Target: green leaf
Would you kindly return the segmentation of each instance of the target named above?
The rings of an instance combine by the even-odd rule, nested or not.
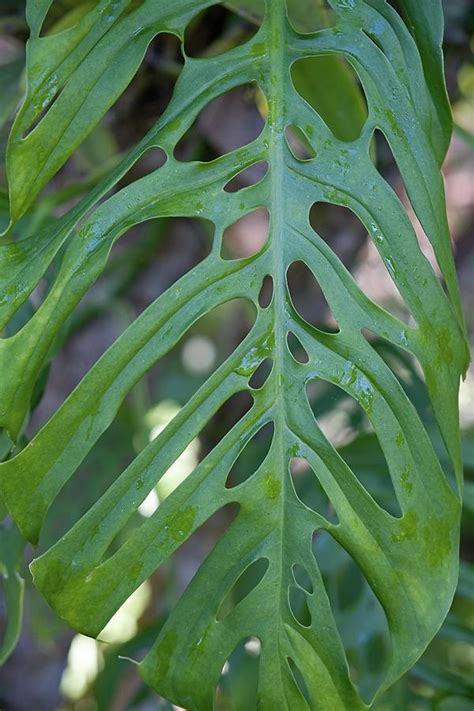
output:
[[[0,491],[21,532],[35,544],[51,503],[111,422],[129,391],[202,315],[237,297],[252,303],[257,318],[247,337],[88,511],[62,538],[31,564],[36,586],[62,618],[82,633],[97,636],[121,604],[212,515],[231,503],[240,511],[187,588],[139,668],[148,684],[173,703],[203,711],[211,708],[222,667],[242,640],[256,636],[261,642],[258,695],[261,709],[358,709],[366,707],[351,676],[334,609],[312,547],[314,533],[321,530],[348,553],[385,612],[392,649],[375,693],[381,693],[414,664],[444,621],[456,588],[462,477],[457,402],[460,375],[466,369],[467,355],[446,217],[440,161],[450,124],[446,117],[434,120],[441,94],[431,86],[431,71],[443,72],[437,46],[439,2],[433,3],[436,27],[425,29],[413,10],[410,31],[396,12],[382,0],[332,0],[336,25],[313,34],[300,34],[287,22],[284,0],[271,0],[258,33],[246,43],[217,57],[186,60],[171,103],[149,133],[94,190],[54,225],[1,247],[2,315],[5,323],[25,300],[54,259],[62,258],[59,273],[39,309],[18,332],[0,342],[0,409],[0,424],[15,439],[27,414],[34,387],[57,334],[106,266],[111,246],[134,224],[169,216],[205,217],[216,225],[212,253],[147,308],[98,361],[52,418],[20,453],[0,466]],[[133,10],[125,0],[99,3],[79,24],[51,37],[38,37],[47,4],[29,2],[28,94],[11,133],[8,158],[11,218],[15,223],[130,82],[152,37],[170,31],[182,38],[187,25],[211,0],[145,1]],[[305,386],[314,381],[333,384],[360,407],[378,439],[401,513],[397,517],[381,506],[323,433],[310,408]],[[316,201],[348,206],[363,222],[414,320],[409,327],[368,299],[328,245],[309,225],[309,211]],[[177,161],[174,148],[208,102],[230,89],[256,80],[269,105],[266,127],[255,141],[209,163]],[[343,142],[296,90],[289,70],[295,61],[330,55],[347,59],[359,75],[368,101],[368,116],[359,137]],[[234,393],[249,390],[254,404],[189,475],[112,553],[110,548],[143,501],[193,439]],[[396,375],[365,336],[366,329],[418,359],[456,481],[451,486],[419,416]],[[369,151],[376,128],[387,137],[417,215],[432,244],[447,287],[446,293],[422,252],[403,205],[372,163]],[[295,261],[305,261],[322,289],[340,330],[332,335],[311,326],[293,308],[286,279],[287,269]],[[267,207],[271,217],[269,241],[257,255],[246,259],[224,260],[220,255],[223,230],[257,207]],[[239,487],[226,487],[227,476],[236,459],[260,428],[271,422],[275,431],[267,456]],[[331,507],[312,510],[298,499],[288,467],[295,456],[306,460]],[[160,146],[168,156],[164,166],[103,200],[106,194],[146,150]],[[216,619],[229,591],[251,565],[263,559],[268,565],[259,583],[222,619]],[[261,160],[269,162],[268,174],[258,183],[233,194],[222,190],[230,179]],[[289,592],[298,586],[293,566],[301,566],[310,580],[312,592],[304,593],[309,618],[306,625],[296,619]],[[315,159],[298,161],[286,143],[285,128],[297,125],[315,150]],[[249,379],[267,357],[274,368],[261,389],[251,389]],[[297,363],[286,344],[291,331],[308,354],[308,364]],[[265,309],[258,302],[265,276],[273,277],[273,299]]]
[[[5,603],[6,626],[0,639],[0,665],[2,665],[14,650],[21,630],[23,607],[24,582],[19,573],[19,567],[21,563],[26,542],[20,534],[15,526],[8,527],[0,522],[0,575],[3,579],[3,595]]]
[[[293,80],[296,89],[320,115],[331,129],[336,137],[343,141],[352,141],[358,137],[367,117],[367,112],[361,92],[347,66],[341,62],[339,57],[327,55],[303,60],[297,63],[293,69]]]
[[[20,86],[20,79],[24,64],[24,58],[19,58],[5,65],[0,65],[0,93],[2,97],[2,105],[0,109],[0,127],[1,129],[14,110],[16,104],[19,100],[21,95]]]

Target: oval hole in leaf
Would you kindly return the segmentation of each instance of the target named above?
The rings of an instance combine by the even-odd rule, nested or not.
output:
[[[362,29],[362,33],[371,40],[380,51],[385,54],[385,52],[381,38],[374,32],[371,31],[366,29]]]
[[[392,188],[402,203],[410,220],[418,240],[420,248],[426,258],[429,262],[435,274],[439,277],[441,272],[437,258],[435,254],[433,246],[420,222],[408,195],[403,178],[391,148],[385,135],[380,129],[376,129],[373,134],[372,141],[376,148],[377,162],[377,169],[380,174]]]
[[[19,332],[35,313],[37,309],[42,302],[47,292],[48,287],[48,283],[46,279],[42,279],[32,292],[30,297],[24,302],[10,320],[5,326],[2,333],[2,337],[8,338]]]
[[[285,133],[286,141],[289,148],[294,157],[298,160],[305,161],[311,160],[316,157],[316,153],[307,136],[298,126],[294,125],[286,126]]]
[[[397,268],[393,260],[383,259],[374,242],[368,238],[368,233],[366,228],[351,208],[324,203],[314,203],[310,213],[310,219],[311,225],[320,238],[327,242],[351,275],[360,289],[366,296],[398,318],[408,322],[410,315],[407,307],[394,281]],[[374,220],[371,230],[374,236],[374,240],[380,239],[380,232]],[[334,226],[332,230],[325,223],[325,214]],[[387,272],[392,277],[387,280]]]
[[[160,479],[155,488],[151,493],[150,499],[145,499],[138,510],[143,517],[150,517],[161,501],[172,493],[192,472],[198,464],[200,455],[200,442],[198,436],[188,442],[185,448],[177,457]],[[180,407],[175,401],[162,401],[146,412],[142,426],[148,435],[147,439],[151,442],[159,436],[180,412]],[[135,448],[139,450],[139,443],[135,441]]]
[[[359,434],[355,439],[348,444],[339,448],[338,453],[379,506],[396,518],[400,518],[402,514],[390,476],[386,459],[378,438],[375,432]],[[402,470],[400,474],[404,482],[406,473]],[[408,479],[405,486],[409,486]]]
[[[42,22],[40,37],[52,36],[62,30],[61,25],[57,26],[59,21],[64,14],[64,8],[61,7],[61,3],[56,0],[52,0]],[[67,26],[72,27],[78,23],[73,21]],[[74,18],[74,12],[71,17]]]
[[[175,157],[181,161],[187,161],[198,160],[208,162],[248,144],[254,141],[260,134],[264,127],[264,121],[256,103],[262,95],[255,81],[232,89],[210,101],[200,113],[194,123],[177,144],[174,153]]]
[[[43,21],[41,29],[41,37],[51,37],[62,31],[72,28],[80,24],[83,19],[92,9],[93,3],[89,2],[64,4],[61,0],[52,0]]]
[[[370,700],[382,681],[391,653],[390,634],[386,616],[382,606],[356,561],[351,556],[332,536],[325,531],[320,530],[313,538],[313,551],[322,575],[338,629],[347,655],[351,676],[365,701]],[[378,663],[374,664],[373,653],[374,643],[379,653]]]
[[[201,431],[200,436],[204,451],[208,452],[221,441],[252,407],[254,403],[253,398],[248,390],[243,390],[233,395],[220,407],[212,418]]]
[[[291,264],[287,272],[287,282],[292,302],[295,309],[303,319],[320,330],[330,333],[334,333],[338,331],[337,325],[328,303],[323,292],[310,268],[302,261],[296,261]]]
[[[161,147],[153,146],[145,151],[120,181],[118,184],[119,189],[147,175],[156,171],[164,165],[167,160],[167,156],[165,152]]]
[[[147,379],[153,401],[172,400],[183,405],[192,397],[212,371],[216,371],[248,335],[255,322],[256,310],[253,303],[245,299],[237,298],[228,301],[217,306],[192,324],[161,360],[151,371]],[[189,350],[190,344],[207,344],[206,351],[212,350],[212,364],[206,373]],[[216,333],[221,333],[220,339],[216,339]],[[192,365],[189,361],[190,357],[194,358]],[[161,376],[166,372],[166,378]]]
[[[21,138],[24,142],[28,138],[39,125],[49,112],[61,95],[63,90],[62,88],[56,87],[51,87],[48,93],[45,94],[41,101],[38,99],[35,105],[39,104],[41,108],[39,112],[35,112],[34,117],[28,127],[24,131]]]
[[[291,24],[296,31],[302,33],[311,33],[331,26],[335,23],[336,15],[327,0],[287,0],[288,16]]]
[[[269,565],[268,559],[262,557],[257,560],[252,562],[240,575],[235,582],[220,605],[215,618],[219,621],[224,620],[241,601],[256,588],[263,578],[268,569]]]
[[[249,381],[249,386],[253,389],[259,389],[263,387],[269,376],[272,370],[273,366],[273,360],[270,358],[266,358],[259,366],[255,372],[254,372]]]
[[[261,643],[257,637],[250,637],[241,641],[224,664],[220,680],[216,692],[214,711],[227,711],[240,708],[251,711],[257,708],[258,687]]]
[[[184,62],[180,39],[172,33],[163,32],[154,37],[148,45],[142,62],[135,76],[127,89],[114,106],[110,116],[111,124],[118,137],[121,150],[135,146],[150,129],[155,125],[157,116],[162,116],[171,101],[177,81],[180,76]],[[136,110],[136,106],[140,106],[140,111]]]
[[[324,381],[312,380],[307,383],[306,390],[309,402],[320,430],[326,439],[337,451],[339,455],[352,470],[361,483],[379,505],[394,516],[402,516],[385,456],[377,436],[367,414],[355,399],[336,385]]]
[[[337,520],[333,507],[327,495],[315,473],[305,458],[297,457],[292,457],[289,463],[289,469],[295,493],[297,497],[305,506],[333,522]]]
[[[270,219],[268,209],[261,207],[248,213],[231,225],[225,229],[222,239],[221,256],[225,259],[235,259],[251,257],[257,254],[262,250],[268,239]]]
[[[310,708],[312,708],[312,701],[303,675],[293,659],[288,657],[287,660],[291,673],[298,689]]]
[[[370,425],[366,414],[353,398],[342,389],[331,383],[317,379],[307,382],[306,389],[309,402],[319,426],[325,436],[336,448],[345,444],[355,438],[357,432],[370,429]]]
[[[99,315],[107,308],[111,311],[117,311],[115,298],[127,294],[136,315],[140,314],[163,293],[210,254],[215,227],[212,222],[203,218],[168,217],[163,219],[151,220],[134,226],[119,238],[112,247],[107,268],[91,291],[91,296],[87,295],[80,304],[72,321],[72,331],[90,321],[95,314]]]
[[[367,101],[361,84],[356,72],[347,60],[337,55],[322,55],[298,60],[291,66],[291,77],[296,90],[323,119],[338,140],[350,142],[356,140],[360,135],[368,116]],[[310,139],[312,129],[304,127]]]
[[[289,331],[287,335],[287,342],[288,348],[291,354],[295,361],[302,364],[307,364],[309,361],[309,357],[306,351],[297,337],[292,331]]]
[[[181,43],[178,37],[170,32],[159,32],[148,45],[142,62],[130,85],[118,100],[111,113],[111,119],[122,149],[136,145],[141,139],[155,124],[157,116],[161,116],[169,105],[177,81],[180,76],[184,62]],[[141,106],[140,111],[136,110],[137,105]]]
[[[270,450],[274,434],[274,426],[273,422],[268,422],[260,428],[256,434],[248,441],[238,456],[230,471],[226,481],[226,488],[232,488],[241,484],[249,479],[257,470],[265,460]]]
[[[266,275],[264,278],[258,299],[259,306],[262,308],[268,308],[272,301],[273,295],[273,279],[271,275]]]
[[[184,50],[187,57],[213,57],[218,56],[229,50],[241,45],[250,39],[256,34],[258,27],[253,23],[237,18],[235,14],[220,5],[200,12],[187,26],[184,35]]]
[[[363,334],[372,346],[396,376],[401,386],[414,406],[423,425],[441,462],[449,483],[455,493],[457,489],[455,471],[437,422],[419,361],[411,354],[380,337],[370,331],[364,330]]]
[[[306,570],[303,566],[299,564],[295,564],[293,567],[293,575],[296,583],[306,591],[307,593],[312,594],[313,592],[313,586],[310,578]]]
[[[311,615],[307,601],[307,593],[300,588],[295,586],[290,586],[289,591],[289,605],[293,616],[300,625],[307,628],[311,626]]]
[[[351,271],[357,261],[357,256],[367,239],[367,230],[350,208],[330,203],[318,202],[312,205],[309,215],[310,224],[313,229],[330,247],[347,269]]]
[[[224,190],[229,193],[235,193],[242,189],[258,184],[264,178],[268,171],[268,161],[259,161],[235,175],[224,187]]]

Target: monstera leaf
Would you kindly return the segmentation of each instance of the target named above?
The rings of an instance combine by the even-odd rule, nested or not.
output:
[[[459,297],[450,245],[440,168],[451,130],[442,75],[441,52],[442,16],[439,0],[400,0],[407,23],[385,0],[329,0],[336,24],[316,32],[301,33],[288,21],[285,0],[267,0],[263,21],[253,39],[216,57],[186,59],[171,102],[150,132],[97,187],[53,225],[1,246],[2,328],[35,287],[54,259],[61,259],[58,275],[37,311],[21,329],[1,342],[0,424],[14,441],[22,430],[36,382],[58,332],[105,267],[111,247],[134,224],[169,216],[205,217],[216,226],[211,254],[149,306],[107,351],[48,422],[22,451],[0,466],[0,492],[22,535],[36,544],[49,506],[112,420],[128,392],[204,313],[238,297],[252,303],[257,317],[247,337],[83,517],[31,566],[35,584],[60,616],[83,634],[97,636],[122,603],[214,513],[233,503],[239,512],[192,580],[139,668],[144,679],[165,698],[190,709],[210,710],[222,667],[238,644],[252,636],[261,642],[258,697],[261,709],[356,709],[366,707],[354,682],[313,543],[321,533],[341,547],[357,567],[384,612],[391,648],[375,693],[383,691],[416,662],[447,614],[457,584],[461,473],[457,404],[458,384],[467,362]],[[31,32],[27,57],[28,93],[11,132],[7,154],[11,221],[14,225],[128,85],[154,36],[166,31],[182,38],[186,27],[212,0],[100,1],[69,28],[47,37],[39,33],[52,0],[31,0],[27,11]],[[399,513],[383,509],[323,433],[310,407],[306,387],[315,381],[333,384],[361,407],[373,427],[393,484]],[[310,225],[309,210],[318,201],[347,207],[361,219],[411,314],[409,326],[368,299],[335,254]],[[173,150],[210,100],[249,82],[257,82],[269,106],[263,133],[252,142],[208,163],[178,161]],[[368,115],[358,138],[342,141],[294,88],[292,70],[299,60],[330,55],[345,58],[357,72],[367,97]],[[241,390],[249,392],[254,404],[161,505],[123,540],[118,536],[147,495],[223,404]],[[444,472],[422,421],[393,370],[372,345],[368,331],[419,360],[449,462]],[[444,289],[419,247],[415,231],[399,199],[374,167],[370,148],[376,129],[384,134],[393,152],[415,212],[432,245],[445,283]],[[308,266],[325,295],[339,328],[334,334],[308,324],[294,308],[287,283],[288,267],[301,260]],[[267,208],[270,218],[268,241],[256,255],[242,259],[221,258],[223,230],[257,208]],[[273,427],[272,441],[264,460],[236,487],[227,476],[246,444],[269,422]],[[289,467],[295,457],[306,461],[322,494],[322,507],[310,508],[297,495]],[[162,167],[108,197],[109,191],[147,150],[159,146],[168,158]],[[237,192],[223,190],[233,177],[262,160],[269,165],[263,180]],[[235,608],[221,614],[227,595],[253,565],[261,571]],[[297,158],[287,141],[287,127],[297,127],[314,150],[313,159]],[[272,369],[262,387],[252,388],[248,381],[265,360]],[[290,334],[307,354],[307,363],[299,363],[288,346]],[[258,297],[269,276],[273,290],[269,306]],[[305,600],[305,618],[300,617],[292,596],[295,591]]]

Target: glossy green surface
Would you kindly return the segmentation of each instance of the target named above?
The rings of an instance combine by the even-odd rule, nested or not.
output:
[[[270,0],[259,32],[249,42],[218,57],[186,60],[171,103],[152,130],[101,183],[52,227],[0,247],[0,324],[4,326],[33,289],[59,250],[65,248],[60,271],[43,304],[19,332],[0,342],[0,422],[15,440],[26,417],[35,383],[59,329],[106,266],[111,246],[134,224],[165,216],[205,217],[215,224],[214,247],[209,257],[150,305],[109,349],[25,450],[0,466],[0,491],[21,532],[36,543],[49,505],[112,420],[125,396],[146,371],[177,343],[190,325],[217,305],[239,297],[253,302],[259,315],[249,335],[78,523],[31,566],[36,586],[62,618],[84,634],[97,635],[128,596],[202,524],[227,503],[239,503],[238,516],[200,568],[139,668],[144,678],[160,695],[194,711],[209,711],[223,664],[241,640],[255,636],[262,642],[258,693],[262,709],[356,709],[365,707],[353,683],[323,579],[312,550],[313,532],[324,529],[357,563],[386,613],[393,648],[379,689],[386,688],[415,663],[446,617],[457,582],[461,475],[457,391],[467,356],[447,224],[440,166],[451,130],[442,81],[440,2],[431,0],[403,0],[412,31],[383,0],[331,0],[337,24],[314,34],[299,34],[287,21],[284,0]],[[153,36],[166,30],[182,37],[186,26],[212,0],[147,0],[125,15],[130,0],[102,1],[76,25],[54,36],[39,36],[49,0],[29,2],[28,95],[12,130],[8,151],[11,221],[16,222],[131,81]],[[304,386],[317,378],[334,384],[355,400],[370,419],[385,456],[402,516],[397,518],[380,507],[320,430],[309,406]],[[350,207],[362,220],[414,319],[409,327],[368,299],[336,256],[309,225],[309,208],[317,201]],[[173,149],[204,106],[228,89],[256,80],[270,107],[265,129],[254,142],[208,163],[176,161]],[[340,141],[292,85],[290,67],[300,59],[340,54],[359,74],[368,101],[368,117],[357,140]],[[137,508],[175,460],[228,398],[249,386],[249,378],[267,356],[274,360],[271,375],[260,390],[252,391],[254,405],[190,475],[112,555],[108,549]],[[424,427],[396,377],[362,333],[365,328],[419,359],[457,483],[451,488]],[[369,150],[375,128],[386,134],[416,213],[432,244],[447,286],[446,294],[421,250],[403,205],[373,165]],[[286,269],[300,259],[308,265],[322,288],[340,330],[330,335],[309,325],[294,311],[287,286]],[[268,209],[271,219],[269,241],[254,258],[226,261],[219,256],[224,228],[261,205]],[[274,422],[273,444],[261,466],[239,487],[225,488],[228,471],[246,444],[264,424]],[[293,456],[307,459],[334,509],[337,522],[306,507],[296,495],[288,468]],[[94,206],[146,150],[159,145],[167,154],[166,165]],[[223,620],[217,620],[220,605],[241,573],[262,557],[270,563],[261,581]],[[310,625],[298,623],[289,606],[289,590],[297,585],[292,566],[300,565],[310,578],[313,592],[306,594]],[[240,171],[264,159],[270,165],[265,179],[234,194],[222,189]],[[284,138],[287,125],[298,125],[316,151],[314,160],[295,159]],[[295,361],[286,345],[291,330],[310,356],[307,365]],[[257,304],[262,282],[269,273],[274,280],[273,300],[266,309]],[[310,706],[295,681],[289,658],[305,680]]]

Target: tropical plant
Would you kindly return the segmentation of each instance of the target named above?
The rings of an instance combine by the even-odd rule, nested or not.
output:
[[[163,697],[192,710],[211,710],[222,667],[242,641],[254,637],[260,644],[258,696],[261,709],[364,709],[416,663],[448,614],[457,583],[462,471],[457,402],[459,382],[468,362],[459,294],[451,251],[440,168],[452,131],[444,83],[441,44],[443,21],[439,0],[398,0],[399,12],[383,0],[330,0],[326,3],[229,2],[238,12],[251,13],[260,25],[255,36],[217,56],[186,58],[169,105],[148,134],[90,187],[75,206],[39,227],[28,217],[40,194],[128,86],[154,36],[167,32],[181,38],[196,14],[216,3],[211,0],[103,0],[78,4],[50,34],[40,34],[53,0],[28,0],[27,95],[12,127],[8,145],[9,217],[0,251],[0,323],[5,335],[0,344],[0,423],[6,460],[0,466],[0,494],[22,537],[36,545],[49,507],[114,418],[128,393],[204,314],[233,299],[244,299],[256,315],[250,333],[77,523],[31,565],[35,586],[70,627],[95,638],[130,595],[216,512],[231,504],[239,511],[159,631],[155,643],[138,667],[144,680]],[[28,443],[22,440],[30,411],[41,391],[48,362],[78,305],[106,267],[113,244],[135,224],[172,216],[204,217],[215,226],[211,254],[148,307],[97,362],[54,415]],[[345,206],[362,221],[412,317],[409,325],[371,301],[309,221],[310,208],[321,203]],[[229,90],[256,82],[266,125],[256,140],[208,162],[178,160],[175,149],[204,107]],[[370,444],[385,464],[390,496],[380,495],[378,479],[359,472],[349,453],[335,449],[312,411],[308,389],[314,383],[329,383],[357,404],[371,425]],[[150,517],[119,538],[135,512],[205,425],[234,395],[246,391],[252,405]],[[356,684],[348,663],[343,595],[350,581],[331,574],[330,561],[348,560],[366,592],[361,603],[366,639],[357,643],[384,664],[360,666],[362,673]],[[443,285],[421,250],[406,209],[372,162],[374,133],[383,133],[399,167],[411,204],[434,250]],[[307,265],[322,290],[338,327],[331,330],[309,324],[295,308],[288,286],[287,272],[296,261]],[[223,258],[224,231],[250,212],[264,208],[269,214],[268,240],[257,254],[239,259]],[[385,351],[418,361],[435,416],[429,428]],[[14,573],[21,544],[0,546],[2,571],[12,580],[12,628],[4,654],[10,651],[18,627],[21,585]],[[237,484],[229,473],[264,427],[273,430],[268,450]],[[160,168],[111,194],[112,190],[145,153],[160,148],[166,160]],[[261,180],[233,193],[225,189],[235,176],[263,161],[267,172]],[[317,496],[304,500],[291,474],[295,460],[306,462]],[[355,114],[350,136],[338,128],[334,102]],[[49,287],[36,311],[28,298],[46,274]],[[359,77],[367,103],[366,109],[340,58],[346,58]],[[306,101],[317,77],[335,91]],[[227,599],[238,586],[246,588],[235,607]],[[13,526],[0,534],[20,540]]]

